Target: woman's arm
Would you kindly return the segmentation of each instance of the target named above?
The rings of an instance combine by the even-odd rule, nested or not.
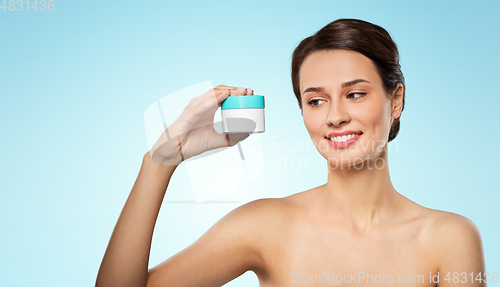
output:
[[[266,233],[266,228],[262,223],[268,221],[270,207],[272,203],[272,199],[261,199],[243,205],[230,212],[214,225],[193,244],[148,271],[148,265],[150,249],[154,227],[164,195],[171,177],[176,167],[157,164],[151,160],[148,152],[144,157],[142,166],[138,177],[126,202],[112,235],[99,270],[96,282],[96,287],[118,286],[122,287],[191,286],[221,286],[249,270],[262,271],[263,262],[260,251],[264,244],[262,239]]]
[[[260,199],[243,205],[230,212],[215,224],[195,242],[180,252],[164,261],[150,270],[147,287],[210,287],[221,286],[250,270],[259,275],[265,274],[262,251],[267,245],[265,237],[269,231],[266,225],[270,220],[265,218],[270,212],[272,199]]]
[[[149,272],[148,267],[149,256],[154,227],[170,179],[178,164],[186,159],[216,148],[233,146],[250,135],[248,133],[220,134],[214,130],[214,114],[228,96],[244,95],[253,93],[252,89],[240,88],[220,85],[200,96],[193,98],[185,108],[177,120],[170,125],[145,156],[137,179],[127,200],[113,232],[98,273],[95,287],[106,287],[117,286],[122,287],[167,286],[216,286],[221,285],[255,266],[257,252],[253,248],[255,242],[255,234],[248,235],[248,230],[252,231],[254,226],[258,228],[253,216],[247,216],[247,210],[255,210],[253,203],[237,209],[224,217],[196,242]]]
[[[120,215],[111,237],[100,267],[96,281],[96,287],[120,286],[125,287],[146,287],[148,276],[148,262],[153,232],[157,217],[170,179],[177,166],[161,165],[153,162],[149,153],[144,156],[140,172]]]

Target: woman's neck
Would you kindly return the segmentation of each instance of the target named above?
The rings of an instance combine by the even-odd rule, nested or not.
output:
[[[366,160],[355,167],[346,168],[342,169],[338,168],[334,169],[329,168],[328,179],[327,183],[321,188],[322,205],[329,216],[336,221],[344,223],[358,231],[365,231],[389,218],[393,216],[399,208],[398,202],[401,202],[401,196],[394,188],[391,183],[387,161],[387,152],[383,152],[380,158],[376,161],[377,165],[374,166],[375,159]]]

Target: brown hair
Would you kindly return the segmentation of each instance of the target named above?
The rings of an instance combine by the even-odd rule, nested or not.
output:
[[[362,20],[354,19],[339,19],[330,23],[321,29],[314,35],[306,38],[297,46],[293,53],[292,62],[292,73],[291,73],[293,89],[299,104],[300,109],[302,109],[302,104],[299,83],[299,71],[302,64],[306,57],[315,51],[340,49],[358,52],[371,59],[375,65],[383,83],[384,88],[388,95],[391,101],[394,97],[394,92],[399,82],[404,86],[402,109],[403,112],[405,101],[404,93],[406,89],[405,84],[405,80],[399,62],[399,53],[396,45],[387,31],[383,28],[377,25]],[[400,127],[400,117],[394,120],[390,130],[388,142],[392,141],[398,134]]]

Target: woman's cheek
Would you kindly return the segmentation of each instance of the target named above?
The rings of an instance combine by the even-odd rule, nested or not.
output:
[[[314,133],[315,129],[317,129],[318,125],[318,116],[316,115],[312,115],[312,114],[308,112],[304,112],[303,117],[304,123],[307,129],[311,134]]]
[[[315,116],[312,115],[306,112],[304,112],[303,117],[304,124],[315,146],[316,146],[321,143],[322,135],[322,130],[320,119],[317,115]]]
[[[359,114],[358,114],[363,124],[370,126],[371,125],[377,125],[385,121],[387,108],[385,104],[383,103],[367,103],[367,104],[359,107]]]
[[[374,140],[376,145],[385,145],[386,143],[385,139],[387,138],[390,130],[390,106],[387,102],[379,101],[368,106],[364,106],[362,112],[362,125],[368,128],[367,132],[371,134],[371,139]]]

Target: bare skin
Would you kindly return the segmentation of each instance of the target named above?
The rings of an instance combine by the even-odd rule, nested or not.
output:
[[[316,52],[307,57],[301,68],[301,92],[310,87],[324,87],[323,91],[305,92],[302,96],[304,122],[312,140],[330,167],[326,184],[287,197],[260,199],[243,205],[228,213],[193,244],[149,270],[147,265],[152,234],[162,199],[177,165],[163,165],[153,161],[150,154],[146,154],[138,177],[115,228],[99,271],[96,287],[112,286],[150,287],[165,286],[221,286],[249,270],[255,272],[262,287],[293,286],[346,286],[486,286],[485,282],[471,281],[471,272],[475,280],[478,272],[486,272],[481,237],[474,223],[461,215],[425,208],[408,199],[396,191],[391,182],[387,162],[387,139],[392,121],[400,116],[403,93],[402,85],[395,90],[393,100],[388,100],[382,87],[381,80],[371,60],[355,52],[336,50]],[[362,135],[352,149],[337,149],[329,146],[325,136],[331,133],[345,130],[363,131]],[[223,100],[222,90],[231,88],[231,95],[236,94],[235,87],[220,86],[215,89],[219,101]],[[368,81],[342,88],[342,83],[360,78]],[[466,275],[467,283],[453,283],[454,273],[458,271],[457,280],[464,282],[463,271]],[[439,273],[439,283],[430,282],[430,277]],[[338,282],[326,281],[325,271]],[[386,164],[374,168],[374,164],[382,161]],[[356,281],[351,282],[351,271]],[[378,147],[369,143],[382,143]],[[174,154],[165,151],[157,154]],[[448,273],[451,280],[445,280]]]
[[[273,199],[268,202],[268,208],[279,214],[287,213],[276,217],[282,219],[266,222],[269,229],[262,233],[264,245],[261,252],[265,255],[263,260],[266,272],[257,273],[261,286],[315,286],[314,281],[319,286],[329,283],[333,286],[359,285],[360,286],[380,286],[384,282],[375,283],[377,279],[367,280],[367,274],[385,276],[385,282],[389,283],[390,275],[395,286],[400,278],[405,286],[486,286],[479,284],[470,284],[470,274],[468,279],[469,284],[451,284],[444,280],[447,272],[474,272],[474,277],[479,272],[485,272],[480,238],[476,227],[467,219],[456,214],[425,208],[396,193],[394,200],[399,204],[400,210],[393,214],[393,219],[387,219],[377,223],[371,223],[369,228],[358,230],[347,219],[325,210],[325,185],[281,199]],[[430,282],[430,275],[436,275],[439,270],[440,284]],[[332,273],[343,276],[332,280]],[[351,274],[356,275],[351,283]],[[360,272],[365,274],[361,279]]]

